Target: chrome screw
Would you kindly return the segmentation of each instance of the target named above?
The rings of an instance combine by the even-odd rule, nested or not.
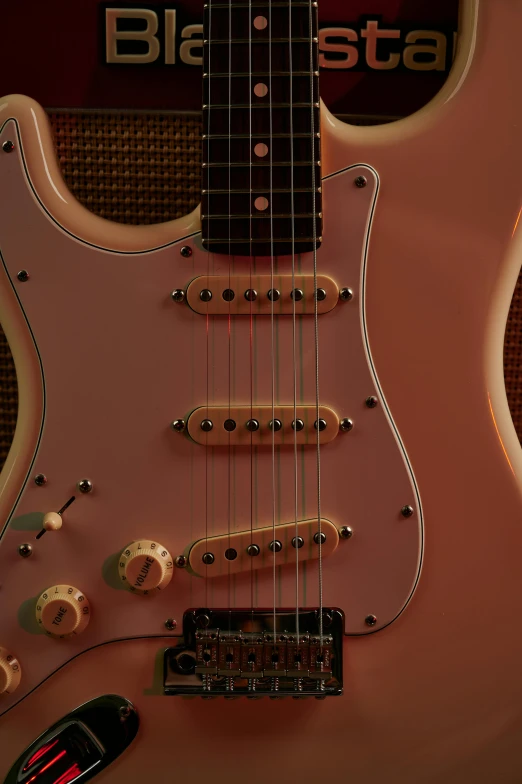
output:
[[[28,558],[32,553],[32,546],[28,543],[22,543],[18,548],[18,552],[20,556],[24,558]]]
[[[292,421],[292,429],[293,429],[297,432],[303,431],[304,427],[304,423],[301,419],[297,419]]]
[[[275,301],[279,300],[280,296],[280,291],[276,289],[270,289],[267,294],[268,299],[271,301]]]
[[[352,537],[353,533],[352,529],[348,526],[344,526],[339,529],[339,534],[340,538],[344,539],[348,539]]]
[[[257,298],[257,291],[254,289],[247,289],[245,292],[244,296],[247,301],[252,302],[256,300]]]
[[[318,544],[320,543],[323,544],[326,542],[326,535],[322,532],[317,532],[314,536],[313,538],[315,543]]]
[[[181,419],[176,419],[171,423],[171,427],[174,431],[179,433],[184,431],[186,426],[185,420]]]
[[[348,432],[352,430],[354,426],[353,421],[348,418],[343,418],[340,422],[340,428],[342,432]]]
[[[201,423],[200,425],[201,429],[205,432],[210,432],[213,428],[213,423],[212,421],[208,419],[204,419]]]
[[[246,424],[246,427],[249,432],[255,432],[259,430],[259,424],[258,420],[254,419],[249,419]]]
[[[270,420],[269,425],[269,429],[274,430],[272,431],[277,432],[281,430],[282,426],[282,422],[278,419],[273,419],[275,420]]]
[[[39,473],[34,477],[34,481],[37,486],[44,486],[47,482],[47,478],[43,473]]]
[[[212,298],[212,292],[208,289],[203,289],[200,293],[200,298],[202,302],[208,303]]]
[[[321,288],[318,288],[316,292],[316,300],[319,301],[324,301],[326,298],[327,294],[325,290]]]
[[[375,615],[371,614],[365,618],[365,622],[368,626],[372,627],[376,625],[377,623],[377,618]]]
[[[378,399],[374,396],[369,396],[365,401],[366,406],[371,409],[377,407],[378,403]]]
[[[24,270],[20,270],[17,274],[17,277],[20,282],[27,282],[29,279],[29,274],[27,270],[23,269]]]
[[[9,153],[13,151],[15,146],[13,142],[11,140],[7,140],[3,143],[2,148],[4,152]]]
[[[361,175],[354,180],[354,182],[357,188],[362,188],[366,187],[367,183],[367,178]]]
[[[86,494],[91,492],[93,488],[93,486],[92,482],[88,479],[81,479],[77,484],[78,489],[81,493]]]
[[[402,507],[401,512],[402,516],[406,518],[413,516],[414,512],[414,508],[410,505],[406,505]]]
[[[298,302],[302,300],[304,296],[304,294],[302,290],[297,288],[291,292],[291,297],[294,301]]]
[[[120,718],[123,721],[127,720],[130,717],[131,713],[131,709],[128,705],[124,705],[119,708],[119,712]]]
[[[177,625],[177,621],[171,618],[169,618],[165,621],[165,625],[166,629],[171,631],[176,629]]]
[[[172,291],[171,296],[172,300],[177,303],[181,303],[185,302],[186,294],[185,290],[180,289],[176,289]]]
[[[353,291],[349,288],[345,287],[340,290],[339,295],[340,299],[343,301],[349,301],[354,298],[353,297]]]
[[[198,628],[206,628],[210,625],[211,619],[208,614],[204,612],[199,612],[195,617],[196,624]]]
[[[182,257],[187,258],[192,256],[192,248],[188,246],[184,246],[180,248],[180,253]]]
[[[206,565],[211,565],[214,563],[215,559],[214,555],[212,553],[208,552],[203,554],[202,559],[203,563]]]
[[[319,419],[314,422],[314,427],[317,431],[318,428],[320,432],[321,432],[325,430],[327,426],[327,422],[323,419]]]
[[[252,557],[257,556],[260,554],[260,550],[259,546],[255,544],[252,544],[247,547],[247,554]]]
[[[273,552],[280,552],[282,549],[282,543],[278,540],[273,540],[269,545],[269,549]]]
[[[181,568],[185,568],[187,565],[187,559],[185,556],[181,555],[175,558],[175,563],[176,567]]]

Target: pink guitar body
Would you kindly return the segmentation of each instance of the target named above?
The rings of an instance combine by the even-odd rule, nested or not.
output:
[[[522,778],[521,579],[522,457],[504,394],[502,352],[505,323],[522,256],[522,156],[518,131],[522,126],[518,57],[522,0],[467,0],[463,5],[460,47],[452,74],[438,98],[424,110],[400,122],[373,128],[351,128],[322,109],[324,241],[317,255],[318,271],[354,295],[319,317],[321,403],[354,424],[321,448],[321,516],[339,530],[349,526],[353,535],[323,545],[323,603],[344,612],[343,695],[323,700],[188,699],[163,694],[163,651],[181,640],[183,612],[193,607],[272,609],[275,577],[268,557],[264,569],[218,561],[199,570],[168,565],[170,584],[152,596],[134,595],[123,583],[117,567],[127,546],[142,539],[162,544],[174,561],[202,541],[216,552],[239,531],[271,539],[274,513],[279,525],[317,519],[315,436],[295,454],[291,443],[275,449],[277,471],[273,474],[271,438],[257,448],[200,445],[170,426],[199,408],[272,405],[272,372],[280,405],[292,405],[294,390],[292,318],[257,316],[204,316],[169,296],[200,276],[248,276],[259,287],[270,274],[270,260],[211,255],[201,247],[199,212],[168,224],[135,228],[112,224],[90,214],[67,191],[57,166],[45,112],[29,99],[13,95],[0,101],[0,318],[15,357],[20,390],[19,418],[14,443],[0,479],[0,520],[7,523],[0,538],[0,645],[18,658],[22,674],[18,687],[0,696],[0,780],[39,734],[82,704],[103,694],[121,695],[132,702],[141,718],[138,735],[126,751],[96,779],[111,784],[183,780],[263,783],[338,779],[356,784],[514,784]],[[81,633],[64,640],[43,635],[34,614],[39,595],[54,585],[75,586],[88,598],[91,619]],[[314,317],[304,315],[297,321],[297,404],[315,406]],[[296,608],[296,554],[287,532],[276,575],[277,608]],[[307,541],[298,566],[298,606],[319,607],[317,547]],[[57,511],[74,495],[60,529],[35,540],[46,513]],[[313,274],[313,254],[301,255],[298,274]],[[275,274],[290,275],[289,258],[280,258]],[[79,493],[78,481],[90,479],[93,492]],[[25,542],[33,547],[29,558],[18,555]]]

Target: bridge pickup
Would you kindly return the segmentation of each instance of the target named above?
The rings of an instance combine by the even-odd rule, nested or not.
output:
[[[339,416],[328,406],[319,406],[319,419],[315,405],[297,405],[295,412],[293,405],[287,406],[253,405],[255,406],[218,406],[197,408],[190,414],[186,426],[187,432],[194,441],[205,446],[264,446],[271,447],[273,442],[278,446],[284,445],[293,446],[296,441],[298,445],[317,446],[317,430],[316,423],[318,422],[320,444],[328,443],[336,437],[339,431]]]
[[[339,303],[339,288],[333,279],[324,275],[317,275],[317,284],[315,288],[313,275],[296,274],[293,278],[289,275],[270,275],[201,276],[192,280],[186,291],[186,300],[191,309],[202,315],[217,315],[268,316],[293,315],[295,309],[295,315],[314,315],[317,306],[317,314],[323,314],[332,310]],[[317,298],[314,291],[318,292]]]
[[[287,610],[229,610],[192,609],[185,612],[183,620],[184,641],[176,647],[167,649],[164,658],[164,690],[167,695],[190,695],[210,698],[220,696],[231,698],[242,696],[253,698],[268,696],[275,699],[286,696],[323,698],[342,694],[342,643],[344,632],[344,615],[339,609],[323,609],[321,626],[319,610],[302,610],[298,612]]]
[[[320,550],[322,559],[334,552],[339,542],[339,535],[334,523],[322,518],[320,532],[317,519],[275,526],[275,531],[272,526],[198,540],[191,548],[188,555],[188,563],[193,573],[206,579],[273,567],[275,561],[277,566],[296,563],[296,545],[299,550],[299,562],[303,562],[318,559]],[[319,539],[323,542],[319,549]]]

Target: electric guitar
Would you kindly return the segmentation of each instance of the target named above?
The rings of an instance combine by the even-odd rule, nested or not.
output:
[[[205,7],[203,92],[204,126],[201,210],[168,224],[124,227],[94,216],[76,202],[60,177],[45,112],[29,98],[11,95],[0,102],[0,316],[15,358],[20,392],[18,427],[0,483],[0,778],[8,784],[63,784],[95,777],[110,784],[181,780],[241,782],[345,780],[358,784],[519,782],[522,774],[521,585],[522,459],[504,393],[501,341],[521,260],[522,104],[517,76],[522,0],[465,0],[454,70],[436,100],[412,117],[383,126],[359,129],[342,123],[318,103],[317,5],[309,0],[213,2]]]

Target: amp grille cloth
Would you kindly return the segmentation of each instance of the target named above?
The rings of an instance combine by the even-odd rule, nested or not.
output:
[[[87,113],[53,112],[50,116],[62,172],[69,188],[78,200],[93,212],[108,219],[122,223],[141,224],[160,222],[183,216],[196,207],[200,199],[201,119],[199,115],[181,115],[150,113]],[[504,355],[505,376],[510,409],[519,437],[522,441],[522,276],[515,291],[507,325]],[[17,411],[17,390],[15,369],[5,336],[0,328],[0,467],[4,462],[13,436]]]

